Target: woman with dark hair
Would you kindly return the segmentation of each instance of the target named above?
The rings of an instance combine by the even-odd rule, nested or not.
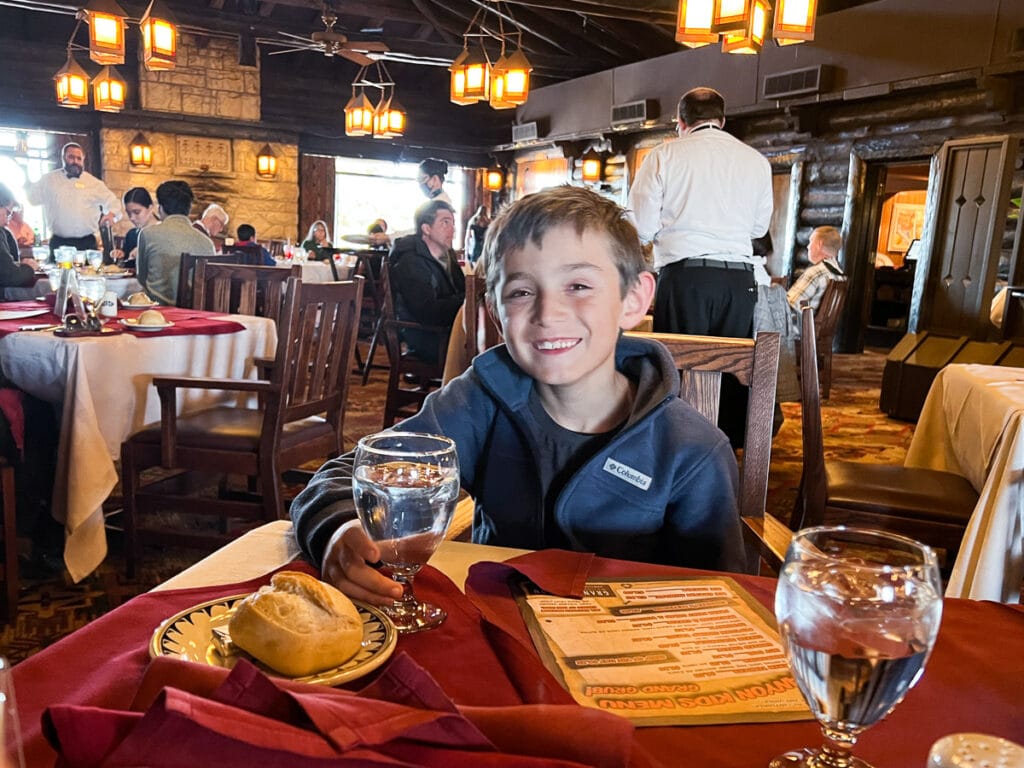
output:
[[[22,259],[20,263],[14,262],[18,251],[11,252],[9,243],[5,237],[0,237],[0,288],[33,286],[35,279],[35,273],[39,268],[37,262],[31,258]],[[5,184],[0,183],[0,228],[5,228],[11,215],[19,206],[13,193]]]
[[[152,197],[146,188],[136,187],[128,190],[123,197],[124,208],[127,215],[134,227],[126,233],[121,257],[130,265],[135,261],[137,254],[138,241],[141,230],[155,221]]]
[[[451,205],[452,201],[443,188],[443,184],[448,168],[447,161],[435,158],[429,158],[422,161],[419,165],[417,182],[423,194],[431,200],[441,200]]]

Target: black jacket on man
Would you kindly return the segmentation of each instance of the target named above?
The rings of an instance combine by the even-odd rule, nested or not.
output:
[[[428,325],[444,327],[446,339],[455,316],[465,299],[465,277],[453,253],[449,251],[441,261],[432,255],[422,237],[418,235],[409,235],[396,240],[389,255],[389,275],[398,319]],[[423,360],[437,360],[441,341],[436,333],[403,328],[402,337],[408,348],[409,353]]]

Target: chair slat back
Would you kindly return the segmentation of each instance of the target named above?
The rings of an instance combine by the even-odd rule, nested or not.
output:
[[[744,446],[740,472],[739,510],[741,518],[763,522],[765,516],[780,338],[778,333],[758,333],[756,340],[674,334],[632,332],[627,335],[659,341],[668,349],[680,374],[681,381],[679,395],[715,424],[718,416],[721,375],[728,372],[749,390]],[[760,551],[760,543],[748,540],[747,553],[748,568],[755,573]]]
[[[831,350],[837,326],[849,287],[849,279],[845,276],[836,276],[829,279],[822,297],[814,316],[819,350]]]
[[[267,417],[276,419],[278,433],[282,425],[322,413],[336,432],[340,448],[342,424],[347,395],[348,372],[352,364],[364,280],[358,277],[350,281],[319,284],[302,283],[297,277],[290,277],[286,287],[286,297],[279,325],[279,335],[275,363],[271,370],[272,394],[267,396]]]
[[[181,253],[176,300],[176,306],[184,308],[192,308],[195,266],[200,261],[228,264],[250,264],[257,266],[262,265],[262,257],[256,260],[248,253],[240,251],[218,254],[197,254]]]
[[[462,349],[460,366],[462,371],[469,368],[474,357],[481,352],[500,343],[502,338],[499,329],[486,309],[486,282],[482,275],[466,275],[465,286],[466,290],[465,295],[463,314],[465,330],[465,341]]]
[[[800,376],[803,467],[798,501],[790,521],[790,528],[794,530],[818,524],[823,520],[827,491],[818,369],[818,350],[815,331],[815,312],[809,307],[804,307],[801,312],[801,325]]]
[[[265,317],[278,322],[281,314],[287,280],[291,277],[301,278],[301,267],[296,265],[289,269],[271,267],[225,264],[200,260],[196,265],[195,289],[193,295],[192,308],[209,311]]]

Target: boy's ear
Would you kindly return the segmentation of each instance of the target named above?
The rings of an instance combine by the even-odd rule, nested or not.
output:
[[[629,330],[637,326],[644,317],[651,305],[654,296],[656,284],[655,278],[652,273],[645,271],[639,275],[637,280],[627,291],[622,304],[622,314],[620,318],[620,327],[624,330]]]

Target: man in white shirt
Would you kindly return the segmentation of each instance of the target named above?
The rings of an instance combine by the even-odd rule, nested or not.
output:
[[[25,189],[28,201],[31,205],[42,205],[51,230],[50,246],[51,255],[56,247],[69,244],[79,250],[94,249],[98,247],[97,233],[100,225],[116,222],[121,216],[120,202],[101,180],[84,170],[84,150],[78,143],[69,142],[61,149],[63,167],[45,174],[37,181],[26,184]]]
[[[654,331],[740,337],[751,337],[756,292],[755,267],[761,284],[770,282],[759,258],[753,256],[751,241],[767,232],[773,208],[772,177],[770,164],[761,154],[724,131],[725,99],[715,90],[701,87],[690,90],[680,99],[678,110],[678,138],[653,149],[643,161],[629,194],[629,205],[643,243],[653,243],[654,265],[659,274],[654,307]]]

